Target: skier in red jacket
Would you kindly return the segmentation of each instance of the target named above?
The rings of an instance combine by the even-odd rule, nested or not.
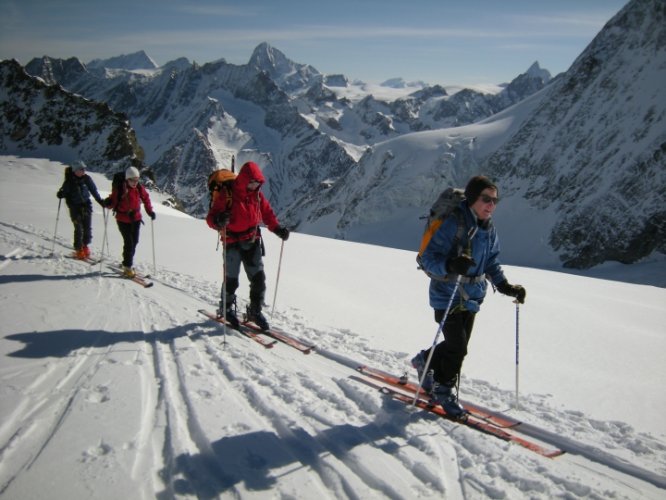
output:
[[[219,316],[223,316],[235,329],[240,325],[236,313],[236,301],[235,293],[239,285],[240,264],[242,264],[250,283],[250,303],[247,309],[247,317],[265,331],[270,327],[262,312],[266,286],[266,278],[263,265],[260,225],[263,221],[267,228],[283,240],[288,240],[289,230],[280,225],[272,208],[260,189],[265,179],[258,165],[253,162],[246,162],[241,168],[239,173],[233,184],[231,202],[224,191],[220,191],[209,211],[206,220],[208,225],[219,232],[222,242],[226,244],[225,287],[221,290],[221,294],[226,294],[226,311],[221,305],[225,302],[220,300]]]
[[[156,216],[153,210],[150,198],[144,186],[139,183],[139,169],[130,166],[125,172],[125,179],[118,185],[113,185],[111,194],[105,201],[105,206],[113,208],[119,230],[123,238],[123,275],[128,278],[133,278],[136,274],[133,265],[133,259],[139,239],[140,227],[142,223],[141,204],[143,203],[146,212],[151,219],[155,220]]]

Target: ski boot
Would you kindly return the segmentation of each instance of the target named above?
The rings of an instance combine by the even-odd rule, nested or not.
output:
[[[453,385],[435,383],[431,393],[432,397],[432,402],[441,406],[450,418],[458,420],[465,420],[467,413],[465,409],[459,404],[457,396],[454,391]]]
[[[226,304],[226,311],[223,311],[223,306],[221,301],[220,306],[217,311],[217,317],[219,318],[223,317],[230,326],[235,329],[240,329],[240,324],[236,312],[236,304],[234,299]]]
[[[136,277],[136,273],[134,269],[132,267],[128,266],[123,266],[122,269],[122,273],[123,277],[130,279]]]
[[[419,382],[423,381],[422,382],[421,388],[428,393],[432,391],[434,384],[434,370],[430,369],[427,372],[425,378],[423,378],[423,372],[426,364],[427,358],[425,351],[420,351],[411,361],[412,366],[416,369],[418,376]]]
[[[266,331],[270,328],[268,323],[265,317],[261,311],[262,309],[260,304],[252,303],[247,307],[246,317],[248,321],[255,323],[260,329]]]

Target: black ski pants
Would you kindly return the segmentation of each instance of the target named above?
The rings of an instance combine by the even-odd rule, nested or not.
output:
[[[88,204],[75,205],[69,206],[70,217],[74,226],[73,245],[75,250],[79,250],[83,247],[89,245],[92,240],[92,228],[91,223],[92,207],[89,202]]]
[[[129,223],[118,221],[117,222],[118,227],[123,239],[123,258],[122,265],[128,267],[132,267],[135,252],[139,239],[141,221],[136,221]]]
[[[434,378],[436,382],[450,386],[455,385],[467,352],[467,348],[473,329],[475,313],[468,311],[454,311],[448,315],[445,321],[443,331],[444,340],[436,345],[430,365],[434,371]],[[445,312],[441,310],[435,310],[435,321],[439,324]],[[424,353],[428,356],[429,352]]]

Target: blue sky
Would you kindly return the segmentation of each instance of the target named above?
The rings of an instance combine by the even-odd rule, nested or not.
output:
[[[0,59],[13,58],[24,64],[34,57],[77,57],[84,62],[145,50],[159,65],[182,56],[202,64],[223,58],[230,63],[245,64],[258,44],[266,41],[296,62],[310,64],[323,73],[341,73],[351,78],[377,83],[395,77],[450,85],[506,82],[523,72],[536,60],[553,74],[566,70],[610,18],[626,4],[625,0],[223,0],[133,0],[0,0]]]

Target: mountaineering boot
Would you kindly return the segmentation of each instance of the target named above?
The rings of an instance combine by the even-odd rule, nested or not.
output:
[[[84,258],[89,258],[91,254],[90,248],[87,245],[82,248]]]
[[[135,277],[137,275],[136,274],[135,270],[131,267],[127,266],[123,266],[122,269],[122,273],[123,277],[128,278],[130,279]]]
[[[85,253],[84,248],[79,248],[81,249],[77,249],[74,253],[74,258],[76,259],[83,260],[87,257]]]
[[[448,416],[454,419],[460,419],[464,417],[466,413],[465,409],[458,403],[457,395],[455,393],[453,389],[453,385],[435,383],[432,392],[432,402],[441,405]]]
[[[256,324],[261,330],[269,330],[269,325],[265,317],[261,311],[261,304],[251,303],[247,309],[247,320],[252,322]]]
[[[418,378],[419,382],[423,381],[422,382],[421,388],[428,393],[431,393],[434,383],[434,372],[431,368],[427,372],[425,378],[423,378],[423,373],[427,361],[427,357],[425,351],[420,351],[411,361],[412,366],[417,370]]]
[[[220,306],[217,311],[217,318],[223,317],[226,321],[232,328],[237,329],[240,327],[240,323],[237,317],[236,312],[236,305],[235,300],[227,301],[226,307],[226,311],[223,311],[223,305],[220,301]]]

